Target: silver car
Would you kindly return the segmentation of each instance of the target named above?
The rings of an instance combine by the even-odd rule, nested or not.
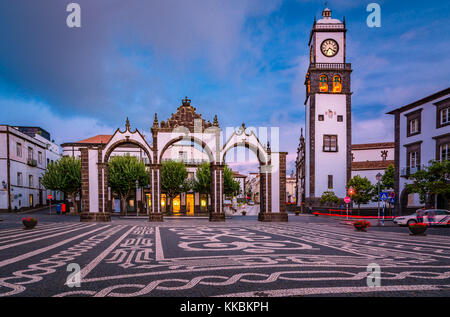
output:
[[[450,211],[443,209],[429,209],[423,211],[422,222],[427,224],[431,224],[435,226],[450,226]],[[402,216],[394,218],[393,221],[394,224],[398,224],[400,226],[408,226],[415,223],[419,222],[418,220],[418,216],[416,213],[408,216]]]

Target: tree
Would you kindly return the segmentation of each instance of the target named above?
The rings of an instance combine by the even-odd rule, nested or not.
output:
[[[407,184],[406,189],[408,193],[417,193],[419,196],[422,203],[425,203],[426,208],[431,208],[431,197],[434,195],[441,195],[448,199],[450,198],[450,186],[449,182],[450,168],[450,160],[445,160],[443,161],[429,161],[430,165],[409,176],[413,180],[413,184]]]
[[[42,176],[41,184],[48,190],[54,190],[61,191],[70,198],[74,205],[76,211],[78,210],[76,200],[76,196],[81,190],[81,160],[75,157],[63,157],[59,160],[48,164],[46,172]]]
[[[133,189],[136,189],[136,181],[138,181],[138,187],[144,187],[150,184],[150,176],[143,162],[139,161],[137,157],[128,155],[122,156],[115,156],[111,158],[108,164],[108,184],[111,188],[111,190],[119,196],[121,204],[121,213],[124,213],[126,206],[126,201]]]
[[[202,163],[197,167],[196,176],[196,177],[193,183],[193,190],[196,192],[204,194],[209,194],[211,189],[211,179],[210,164],[208,163]]]
[[[225,195],[229,196],[236,195],[240,193],[240,183],[234,180],[232,170],[226,165],[225,164],[224,171],[224,185],[223,190]]]
[[[185,166],[183,162],[179,162],[170,160],[163,163],[161,170],[161,184],[162,192],[165,193],[168,200],[167,205],[169,205],[169,214],[173,213],[172,212],[172,200],[180,193],[189,191],[192,187],[192,183],[188,179],[188,173]]]
[[[356,175],[349,181],[346,187],[347,189],[351,187],[354,189],[354,193],[351,198],[358,206],[358,214],[360,214],[360,204],[367,204],[371,200],[373,193],[373,187],[370,181],[365,177],[362,178],[360,175]]]
[[[380,192],[384,191],[385,190],[394,189],[395,183],[395,170],[394,165],[390,164],[386,169],[380,181]],[[373,186],[372,196],[372,200],[373,202],[377,202],[379,200],[378,183]]]
[[[322,195],[320,201],[321,204],[329,204],[329,203],[333,204],[337,204],[341,201],[340,200],[335,194],[333,191],[325,191]]]
[[[385,172],[382,177],[380,184],[380,189],[383,190],[390,189],[394,189],[395,183],[395,169],[393,164],[391,164],[386,168]]]

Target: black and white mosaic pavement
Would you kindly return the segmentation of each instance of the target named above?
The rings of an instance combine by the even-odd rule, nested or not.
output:
[[[116,220],[110,223],[80,223],[76,217],[60,217],[56,220],[44,216],[35,230],[23,230],[18,219],[6,219],[0,223],[0,296],[96,296],[100,297],[161,296],[201,297],[206,296],[300,296],[304,295],[323,296],[450,296],[450,240],[447,234],[429,234],[423,237],[410,236],[406,228],[370,228],[368,232],[356,232],[352,227],[341,225],[336,221],[321,219],[309,216],[290,217],[290,223],[260,223],[252,218],[233,218],[224,223],[210,223],[205,219],[167,220],[163,223],[149,223],[142,219]],[[381,287],[368,287],[368,265],[375,263],[381,267]],[[69,287],[67,280],[71,272],[68,267],[72,262],[80,266],[81,287]]]

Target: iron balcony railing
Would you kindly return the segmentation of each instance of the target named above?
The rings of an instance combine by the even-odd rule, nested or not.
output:
[[[28,159],[27,162],[28,165],[34,167],[38,166],[37,165],[37,161],[34,159]]]
[[[408,177],[413,174],[420,170],[421,170],[421,168],[425,167],[425,165],[419,166],[421,165],[418,165],[414,167],[405,167],[400,170],[400,176],[403,177]]]

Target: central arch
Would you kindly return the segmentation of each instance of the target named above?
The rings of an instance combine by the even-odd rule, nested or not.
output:
[[[181,141],[189,141],[198,145],[202,147],[202,151],[203,150],[207,153],[209,160],[210,163],[214,163],[214,155],[210,148],[209,147],[204,141],[197,138],[193,136],[179,136],[167,142],[161,151],[160,155],[159,156],[159,162],[162,162],[162,159],[164,154],[170,146],[171,146]]]

